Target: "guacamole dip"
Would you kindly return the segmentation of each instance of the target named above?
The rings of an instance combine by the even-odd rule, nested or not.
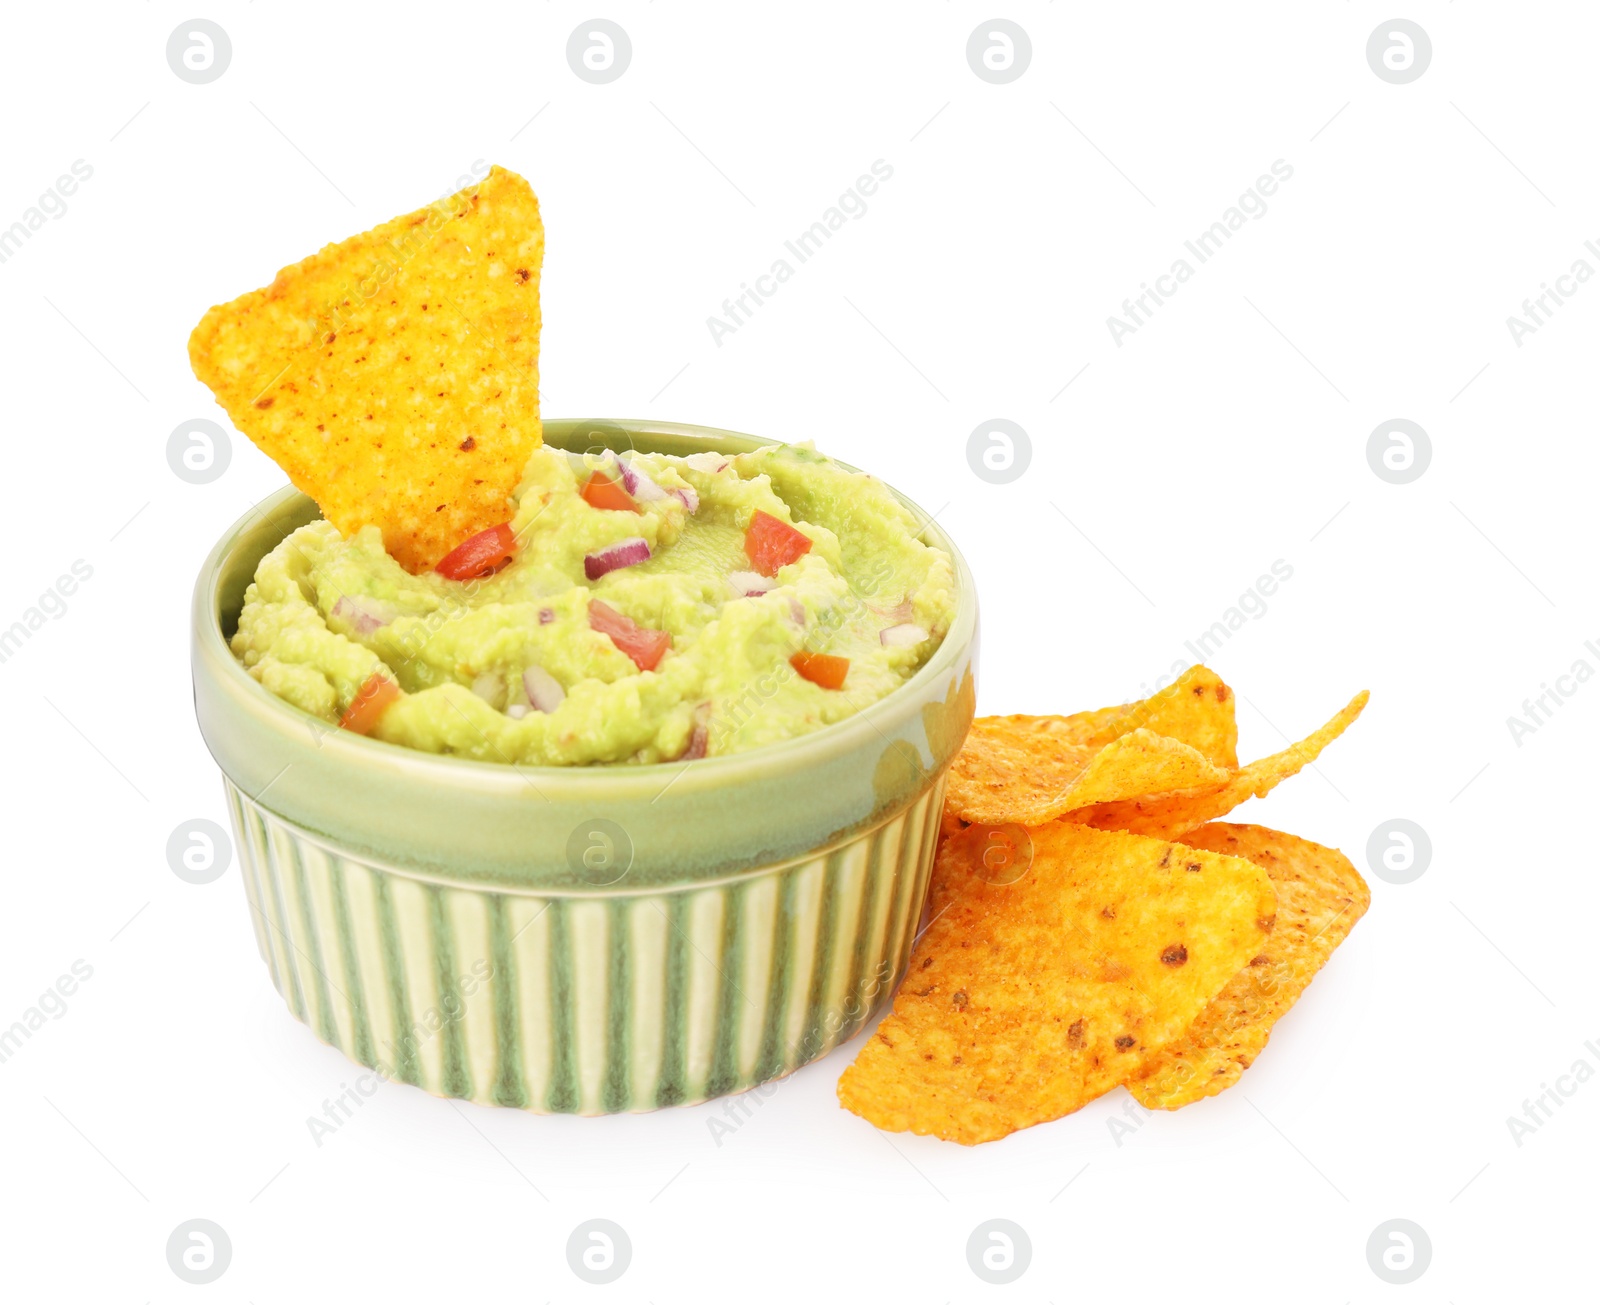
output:
[[[950,555],[923,542],[915,520],[878,479],[845,470],[805,445],[772,447],[741,455],[571,454],[546,447],[535,450],[516,494],[517,512],[509,523],[464,542],[432,571],[413,576],[384,551],[379,529],[368,525],[346,539],[326,520],[303,526],[262,559],[245,599],[231,649],[266,689],[314,715],[394,744],[488,761],[537,765],[667,761],[740,751],[803,734],[857,713],[907,681],[936,649],[954,615],[955,581]]]

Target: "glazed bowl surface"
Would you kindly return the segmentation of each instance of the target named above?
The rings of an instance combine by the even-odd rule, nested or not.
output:
[[[905,499],[929,541],[951,552],[958,576],[958,612],[942,645],[910,681],[855,716],[812,733],[744,753],[650,766],[524,767],[422,753],[340,731],[266,692],[227,648],[255,565],[289,533],[319,515],[308,497],[286,488],[236,523],[207,558],[194,590],[192,644],[195,706],[203,737],[222,771],[259,950],[294,1015],[374,1072],[444,1095],[541,1111],[599,1113],[656,1108],[743,1090],[798,1068],[853,1034],[895,987],[911,950],[931,867],[946,770],[973,718],[977,607],[971,576],[958,551],[928,515]],[[599,446],[671,453],[748,451],[770,441],[702,427],[649,421],[565,420],[545,423],[546,443],[579,451]]]

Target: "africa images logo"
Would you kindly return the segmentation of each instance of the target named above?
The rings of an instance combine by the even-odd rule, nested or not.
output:
[[[895,174],[893,166],[880,157],[870,165],[870,173],[863,173],[814,221],[792,239],[784,240],[784,249],[796,262],[780,256],[773,260],[768,270],[754,278],[754,284],[741,282],[740,293],[722,301],[722,315],[708,314],[707,325],[712,341],[721,349],[724,337],[734,334],[754,317],[756,311],[778,292],[779,288],[794,276],[797,267],[809,261],[851,220],[859,221],[869,210],[869,198]]]
[[[1270,173],[1264,173],[1216,220],[1194,238],[1183,243],[1185,249],[1201,266],[1220,253],[1228,241],[1251,221],[1263,219],[1269,210],[1268,199],[1295,174],[1293,166],[1280,157],[1270,165]],[[1139,294],[1122,301],[1123,318],[1111,313],[1107,319],[1107,326],[1114,344],[1121,349],[1124,337],[1136,333],[1196,273],[1196,266],[1180,255],[1171,265],[1168,272],[1154,277],[1154,285],[1141,281]]]
[[[95,175],[93,167],[80,157],[71,164],[70,174],[62,173],[10,227],[0,228],[0,263],[4,263],[15,256],[34,233],[45,226],[47,218],[59,220],[68,211],[68,198],[74,196],[80,184]]]

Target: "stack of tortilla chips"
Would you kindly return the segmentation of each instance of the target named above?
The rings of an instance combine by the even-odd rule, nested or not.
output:
[[[1195,665],[1173,685],[1143,702],[1068,716],[979,718],[951,769],[926,926],[890,1012],[838,1083],[842,1104],[880,1127],[974,1144],[1070,1113],[1120,1084],[1148,1108],[1176,1109],[1233,1085],[1265,1044],[1272,1028],[1368,907],[1369,893],[1358,872],[1340,852],[1258,826],[1211,823],[1249,797],[1260,797],[1310,762],[1356,718],[1368,700],[1365,691],[1304,741],[1241,768],[1237,761],[1233,692],[1212,671]]]

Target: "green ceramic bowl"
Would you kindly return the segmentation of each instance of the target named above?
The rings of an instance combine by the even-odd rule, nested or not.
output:
[[[947,768],[973,718],[976,601],[970,572],[947,537],[912,503],[928,539],[952,553],[958,569],[958,612],[943,645],[911,681],[857,716],[802,737],[736,755],[660,765],[564,768],[497,765],[417,752],[337,730],[266,692],[226,647],[257,562],[287,534],[318,515],[310,499],[286,488],[236,524],[208,557],[193,597],[193,678],[199,727],[224,776],[258,948],[293,1014],[356,1061],[433,1093],[538,1111],[608,1113],[696,1102],[786,1075],[851,1036],[895,987],[908,960],[928,881]],[[547,421],[546,442],[579,451],[597,444],[671,453],[748,451],[769,441],[707,428],[651,421]]]

